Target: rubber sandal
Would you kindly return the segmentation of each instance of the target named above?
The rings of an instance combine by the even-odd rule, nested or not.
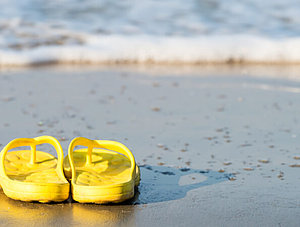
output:
[[[74,200],[83,203],[97,203],[102,204],[111,202],[116,203],[121,202],[134,197],[135,186],[139,186],[140,176],[139,167],[136,165],[134,157],[130,150],[124,145],[118,142],[105,140],[91,140],[81,137],[79,137],[72,140],[69,146],[68,153],[68,159],[65,159],[64,166],[65,175],[71,180],[71,184],[72,196]],[[73,150],[77,146],[85,146],[86,148]]]
[[[70,186],[63,173],[63,153],[61,145],[55,138],[48,136],[43,136],[30,139],[32,138],[21,138],[13,140],[2,149],[0,159],[0,183],[5,194],[12,199],[26,201],[38,201],[43,203],[52,201],[57,202],[66,200],[69,196]],[[53,146],[57,152],[58,156],[58,159],[46,152],[36,150],[36,146],[42,144],[49,144]],[[9,150],[23,146],[30,146],[32,150],[16,150],[8,152]]]

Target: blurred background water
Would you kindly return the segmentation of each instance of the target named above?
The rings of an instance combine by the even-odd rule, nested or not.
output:
[[[238,61],[273,62],[300,62],[300,3],[296,0],[246,0],[242,1],[234,0],[223,1],[219,0],[167,0],[163,1],[153,0],[127,0],[123,1],[109,0],[55,0],[51,1],[37,0],[0,0],[0,64],[5,65],[32,64],[42,62],[68,62],[79,63],[86,62],[91,63],[123,61],[128,62],[180,62],[184,63]]]

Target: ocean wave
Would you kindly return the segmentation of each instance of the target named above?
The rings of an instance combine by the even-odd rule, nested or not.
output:
[[[80,42],[75,42],[76,39],[68,36],[64,37],[65,42],[42,43],[39,45],[29,47],[20,45],[18,48],[0,49],[0,66],[15,65],[31,65],[49,63],[99,64],[106,63],[147,63],[188,64],[215,63],[265,63],[269,64],[276,63],[300,63],[300,38],[273,39],[264,37],[245,35],[218,35],[191,37],[164,37],[144,35],[135,36],[113,35],[102,35],[102,36],[87,34],[84,37],[81,33],[80,38]],[[74,39],[71,43],[67,41]]]
[[[93,64],[114,63],[194,64],[213,63],[262,63],[266,64],[285,63],[300,63],[300,25],[299,14],[300,6],[296,0],[247,0],[243,1],[235,0],[222,1],[218,0],[191,0],[184,3],[180,0],[152,1],[142,0],[138,1],[130,0],[123,1],[109,0],[87,0],[83,2],[79,0],[56,0],[52,1],[32,0],[2,0],[0,4],[1,8],[5,9],[0,15],[0,66],[21,65],[31,65],[53,63]]]

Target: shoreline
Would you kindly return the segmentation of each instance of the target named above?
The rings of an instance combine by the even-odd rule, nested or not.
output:
[[[134,74],[138,73],[151,76],[159,77],[163,76],[172,77],[186,77],[211,76],[224,77],[232,75],[233,76],[244,77],[246,76],[258,78],[273,78],[297,81],[300,79],[299,70],[300,72],[300,65],[294,64],[288,65],[254,64],[210,64],[194,65],[184,64],[180,65],[162,64],[92,64],[40,64],[42,65],[26,66],[10,66],[0,67],[0,73],[10,72],[45,71],[52,70],[64,72],[76,71],[97,72],[134,73]]]
[[[144,35],[123,35],[113,34],[109,35],[93,34],[77,34],[82,39],[79,43],[75,42],[77,36],[70,34],[57,43],[52,43],[55,38],[61,38],[57,32],[54,32],[53,36],[46,36],[42,38],[34,40],[18,38],[12,43],[5,45],[5,40],[0,51],[0,65],[28,65],[51,64],[142,64],[171,64],[175,65],[180,64],[258,64],[300,64],[300,37],[268,37],[257,34],[232,34],[224,35],[224,34],[189,36],[166,36]],[[70,43],[67,42],[71,39]]]
[[[142,67],[156,66],[169,67],[220,67],[218,66],[235,67],[235,66],[242,67],[262,66],[269,67],[286,67],[290,66],[295,67],[300,67],[300,61],[274,61],[270,60],[262,61],[256,61],[236,59],[232,59],[216,61],[211,61],[199,60],[189,62],[179,61],[157,61],[149,59],[144,61],[132,60],[111,60],[103,61],[81,60],[78,61],[74,60],[67,61],[54,60],[29,63],[14,63],[0,64],[0,69],[11,68],[24,68],[47,67],[66,67],[75,66],[92,67],[96,66],[103,67],[117,66]]]

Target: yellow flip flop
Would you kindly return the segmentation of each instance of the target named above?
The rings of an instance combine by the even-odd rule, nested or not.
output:
[[[105,140],[91,140],[81,137],[77,137],[71,141],[68,151],[68,159],[65,159],[64,166],[65,175],[71,179],[71,184],[72,196],[74,200],[83,203],[97,203],[102,204],[111,202],[116,203],[121,202],[134,197],[135,186],[138,186],[140,179],[139,167],[136,165],[134,157],[130,150],[124,145],[118,142]],[[77,146],[85,146],[86,148],[73,150]]]
[[[16,200],[29,201],[49,202],[51,201],[58,202],[66,200],[69,196],[70,186],[63,173],[63,153],[61,145],[55,138],[48,136],[43,136],[30,139],[32,138],[21,138],[13,140],[2,149],[0,159],[0,183],[5,194],[9,197]],[[45,152],[36,150],[36,146],[41,144],[49,144],[53,146],[57,152],[58,155],[58,159],[52,155]],[[8,152],[9,150],[23,146],[30,146],[32,150],[15,150]]]

